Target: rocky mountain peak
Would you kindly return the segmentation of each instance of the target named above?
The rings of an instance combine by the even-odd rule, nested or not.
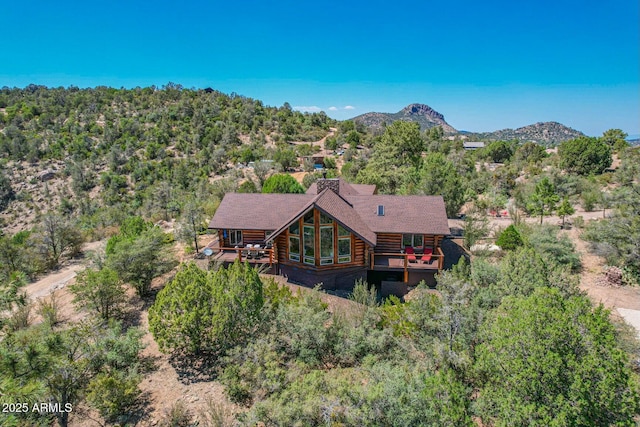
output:
[[[409,115],[428,116],[440,120],[444,121],[444,116],[440,113],[436,111],[429,106],[425,104],[414,103],[407,106],[400,111],[401,114],[409,116]]]

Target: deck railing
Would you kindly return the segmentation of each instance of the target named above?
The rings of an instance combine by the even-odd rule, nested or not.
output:
[[[391,268],[402,268],[404,273],[404,282],[408,282],[408,273],[410,269],[426,269],[419,266],[424,265],[421,260],[424,254],[412,254],[392,252],[372,252],[370,255],[370,269],[375,270],[377,265],[378,268],[382,267]],[[436,270],[442,270],[444,265],[444,254],[438,246],[431,255],[430,265],[438,269]],[[388,259],[397,259],[401,260],[400,265],[393,266],[390,262],[388,265],[374,263],[376,262],[376,258],[384,258]],[[411,256],[415,257],[416,262],[409,262],[409,257]]]
[[[274,262],[274,248],[251,248],[251,249],[244,247],[214,247],[211,249],[220,251],[221,253],[228,252],[236,252],[238,260],[242,261],[243,257],[248,261],[257,260],[262,259],[263,256],[268,258],[270,267]]]

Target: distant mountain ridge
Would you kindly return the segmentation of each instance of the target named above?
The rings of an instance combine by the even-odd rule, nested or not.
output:
[[[492,132],[476,133],[468,133],[466,137],[470,139],[493,140],[517,140],[521,142],[535,142],[544,145],[556,144],[582,136],[586,134],[557,122],[539,122],[534,124],[514,129],[503,129]]]
[[[585,135],[583,133],[557,122],[540,122],[515,129],[503,129],[492,132],[479,132],[458,131],[446,122],[444,115],[425,104],[413,103],[396,113],[388,113],[372,112],[363,114],[350,119],[358,123],[361,123],[370,128],[379,130],[397,120],[410,121],[419,123],[421,130],[426,130],[440,125],[446,135],[461,135],[470,140],[517,140],[521,142],[533,141],[543,145],[550,145],[559,143]]]
[[[350,119],[358,123],[362,123],[369,128],[377,129],[381,129],[385,126],[399,120],[416,122],[420,124],[421,130],[429,129],[440,125],[446,134],[458,134],[457,130],[451,126],[445,121],[444,116],[427,105],[415,103],[409,105],[396,113],[369,112]]]

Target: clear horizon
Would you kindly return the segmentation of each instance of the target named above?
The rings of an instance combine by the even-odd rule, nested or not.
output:
[[[544,1],[527,4],[499,1],[428,5],[416,1],[384,2],[330,2],[320,5],[286,1],[269,4],[251,1],[240,4],[190,1],[178,7],[169,1],[130,4],[121,0],[99,5],[73,1],[57,4],[41,1],[6,4],[0,22],[5,30],[5,59],[0,71],[0,86],[24,87],[31,83],[45,86],[112,87],[160,86],[173,82],[188,88],[211,87],[226,93],[234,92],[277,107],[287,102],[298,111],[324,111],[331,117],[341,120],[371,111],[395,113],[410,103],[426,104],[444,115],[447,122],[458,130],[481,132],[520,127],[538,122],[555,121],[596,137],[609,128],[618,128],[632,136],[640,134],[640,37],[638,3],[621,0],[610,2]]]

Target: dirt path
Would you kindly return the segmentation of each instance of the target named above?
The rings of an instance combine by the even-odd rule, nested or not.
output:
[[[320,149],[324,151],[325,149],[325,142],[327,138],[334,136],[338,129],[334,128],[329,128],[329,131],[326,136],[317,141],[310,142],[298,141],[290,141],[289,143],[293,145],[303,145],[307,144],[312,146],[316,146],[320,147]]]
[[[23,288],[32,301],[47,296],[53,292],[67,286],[76,276],[78,272],[84,270],[89,263],[88,258],[72,260],[64,265],[58,270],[43,277],[27,285]],[[89,242],[83,246],[83,252],[87,253],[101,249],[105,245],[104,241]]]
[[[78,263],[74,263],[63,268],[56,273],[52,273],[32,283],[27,285],[24,289],[31,300],[35,300],[47,296],[53,292],[66,286],[71,280],[75,278],[77,273],[85,268],[85,265]]]

